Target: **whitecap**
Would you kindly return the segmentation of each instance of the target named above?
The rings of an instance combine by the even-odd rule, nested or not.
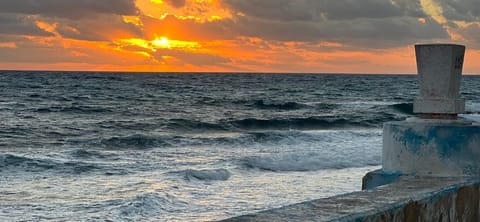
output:
[[[225,181],[229,179],[231,175],[231,174],[228,170],[224,169],[209,169],[197,170],[190,169],[178,172],[177,173],[183,174],[184,178],[188,180],[192,180],[211,181]]]
[[[338,158],[322,156],[321,155],[312,153],[313,154],[297,154],[285,155],[263,156],[257,156],[247,157],[241,160],[242,164],[247,168],[278,172],[301,171],[314,171],[328,169],[340,169],[358,167],[380,165],[380,156],[372,156],[368,157],[361,155],[357,157],[345,158]]]

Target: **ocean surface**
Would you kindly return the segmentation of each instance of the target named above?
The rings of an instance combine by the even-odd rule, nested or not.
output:
[[[201,221],[216,220],[308,200],[360,190],[362,176],[367,172],[381,167],[381,127],[384,122],[402,120],[412,116],[412,102],[417,93],[417,77],[388,75],[230,74],[185,74],[46,72],[26,72],[2,71],[0,77],[0,221]],[[480,76],[466,76],[462,83],[462,96],[467,99],[467,113],[464,118],[480,119]]]

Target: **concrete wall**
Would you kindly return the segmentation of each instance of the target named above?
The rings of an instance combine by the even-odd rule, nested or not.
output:
[[[459,120],[425,120],[420,119],[413,121],[391,122],[384,124],[383,137],[382,169],[386,172],[400,172],[404,174],[426,175],[437,176],[474,176],[479,175],[480,169],[480,124]]]
[[[402,176],[396,182],[370,190],[366,190],[323,199],[314,200],[257,213],[224,220],[229,222],[242,221],[337,221],[364,221],[372,222],[381,221],[385,222],[396,221],[480,221],[480,178],[426,177]]]

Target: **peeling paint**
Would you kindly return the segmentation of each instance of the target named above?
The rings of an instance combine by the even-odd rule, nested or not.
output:
[[[442,123],[422,122],[423,121],[410,122],[406,121],[404,122],[393,122],[384,124],[382,165],[385,171],[401,172],[405,174],[430,175],[447,176],[470,175],[479,175],[480,171],[480,126],[476,125],[460,124],[456,124],[446,125]]]

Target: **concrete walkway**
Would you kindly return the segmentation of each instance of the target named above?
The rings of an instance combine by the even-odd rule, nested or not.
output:
[[[394,183],[369,190],[361,191],[328,198],[314,200],[265,211],[224,220],[225,222],[248,221],[263,221],[267,222],[284,221],[368,221],[480,221],[479,214],[479,191],[480,178],[422,177],[404,176]]]

